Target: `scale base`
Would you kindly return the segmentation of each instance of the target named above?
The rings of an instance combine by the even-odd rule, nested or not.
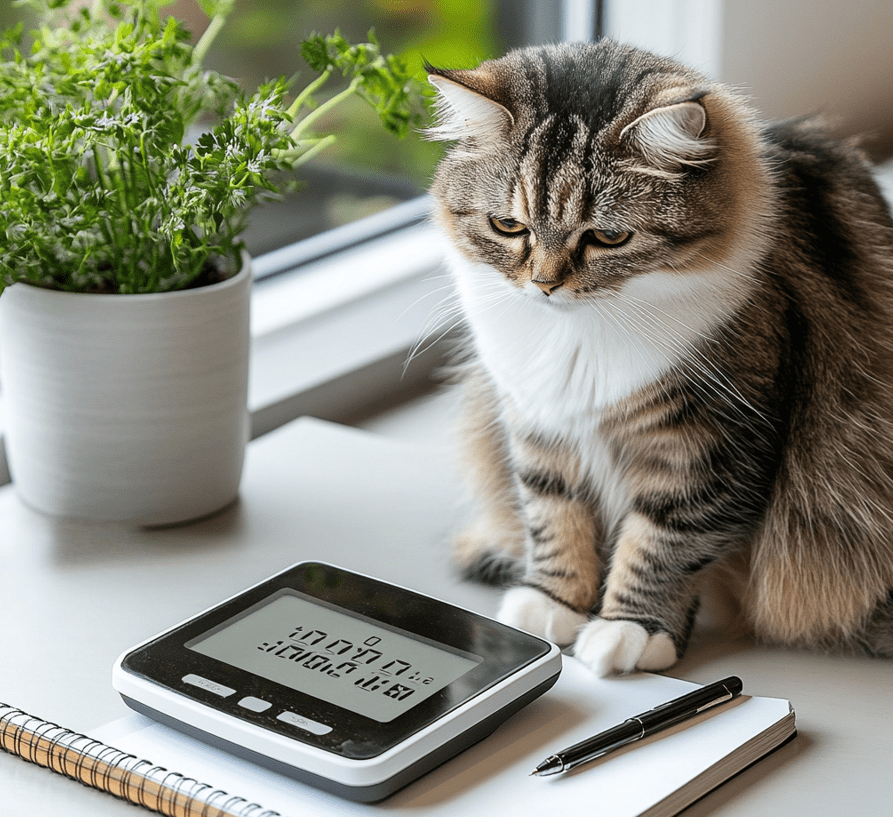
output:
[[[491,734],[503,722],[548,690],[558,678],[557,674],[442,745],[435,751],[420,759],[386,780],[367,786],[352,786],[332,780],[255,752],[171,717],[127,696],[122,695],[124,702],[135,711],[188,736],[283,775],[353,801],[372,804],[384,799]]]

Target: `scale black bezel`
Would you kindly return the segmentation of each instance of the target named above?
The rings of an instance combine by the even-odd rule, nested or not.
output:
[[[551,648],[547,642],[479,615],[395,585],[320,562],[305,562],[294,566],[174,628],[128,653],[121,662],[124,670],[209,707],[287,737],[346,758],[361,760],[377,757],[526,666],[547,655]],[[184,646],[283,590],[292,590],[445,647],[484,658],[476,667],[393,720],[382,723],[204,655]],[[325,735],[310,734],[275,718],[284,709],[334,728]],[[190,672],[238,691],[225,698],[181,681]],[[260,714],[240,707],[237,702],[248,695],[269,701],[273,707]]]

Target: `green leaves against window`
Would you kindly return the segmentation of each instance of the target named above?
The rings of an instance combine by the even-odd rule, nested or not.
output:
[[[302,53],[319,77],[290,101],[288,81],[281,79],[262,85],[250,95],[219,73],[202,69],[201,61],[232,7],[232,0],[202,0],[212,22],[194,47],[188,31],[174,18],[162,18],[159,0],[96,0],[89,9],[72,0],[30,0],[40,10],[41,22],[28,49],[20,25],[0,38],[0,236],[0,288],[18,280],[64,290],[133,293],[180,289],[208,274],[228,275],[238,264],[242,232],[251,208],[294,185],[293,170],[336,138],[311,131],[322,112],[355,94],[373,106],[387,130],[401,136],[423,122],[422,90],[398,58],[383,54],[373,34],[367,44],[351,45],[339,35],[313,36],[302,44]],[[349,78],[348,88],[318,106],[314,96],[335,72]]]

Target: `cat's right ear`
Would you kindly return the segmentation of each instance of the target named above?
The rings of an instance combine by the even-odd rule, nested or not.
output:
[[[704,137],[706,114],[702,101],[707,91],[698,91],[687,98],[672,101],[648,111],[622,129],[620,139],[628,138],[657,172],[672,173],[687,166],[692,167],[701,166],[714,160],[714,142]]]
[[[428,80],[436,89],[435,108],[436,124],[424,132],[427,139],[439,141],[455,141],[474,138],[486,141],[502,137],[514,122],[513,116],[504,106],[461,82],[438,73],[429,73]]]

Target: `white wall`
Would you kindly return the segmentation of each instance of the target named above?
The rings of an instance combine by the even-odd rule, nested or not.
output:
[[[604,28],[607,35],[619,41],[633,44],[664,56],[672,57],[715,78],[720,77],[721,63],[721,50],[723,42],[722,17],[725,0],[605,0],[605,15]]]
[[[893,153],[893,0],[724,0],[721,79],[748,88],[758,108],[774,118],[820,111],[841,119],[841,130],[847,133],[876,132],[878,152]]]

